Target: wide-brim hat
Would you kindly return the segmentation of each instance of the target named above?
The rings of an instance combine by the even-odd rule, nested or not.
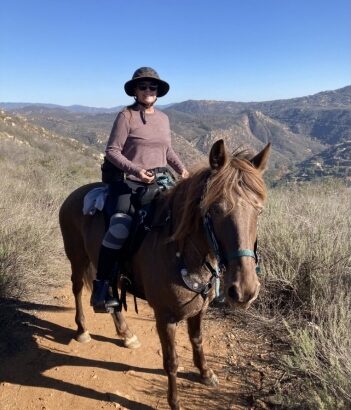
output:
[[[142,80],[147,80],[155,82],[158,84],[157,96],[162,97],[167,94],[170,88],[169,84],[165,81],[161,80],[157,72],[153,69],[149,67],[141,67],[134,72],[132,79],[126,82],[124,86],[125,91],[127,95],[131,96],[135,96],[135,90],[136,84]]]

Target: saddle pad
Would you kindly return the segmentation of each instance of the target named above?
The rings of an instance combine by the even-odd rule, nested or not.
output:
[[[85,195],[83,202],[83,214],[86,215],[93,215],[98,211],[102,211],[104,207],[108,192],[108,188],[105,186],[101,186],[103,187],[98,187],[94,188]]]

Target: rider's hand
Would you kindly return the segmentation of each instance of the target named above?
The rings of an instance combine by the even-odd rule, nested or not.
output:
[[[189,172],[185,169],[184,169],[181,174],[182,179],[185,179],[189,177]]]
[[[143,168],[140,172],[139,170],[138,176],[141,180],[141,181],[145,183],[149,183],[149,184],[153,182],[155,178],[155,177],[151,172],[144,169]]]

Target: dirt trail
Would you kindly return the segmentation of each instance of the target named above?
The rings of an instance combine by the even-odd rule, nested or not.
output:
[[[161,351],[152,311],[146,302],[138,301],[139,314],[134,313],[133,300],[129,301],[126,317],[130,327],[138,336],[143,345],[136,350],[125,349],[116,334],[112,319],[109,315],[94,314],[89,306],[87,291],[84,298],[86,318],[92,341],[83,345],[75,341],[74,305],[69,286],[64,292],[54,298],[55,303],[50,305],[32,305],[30,310],[23,310],[19,313],[22,324],[7,337],[7,355],[0,360],[0,406],[2,410],[27,409],[53,410],[60,409],[107,409],[111,408],[140,410],[153,409],[167,409],[166,395],[167,380],[162,367]],[[230,409],[267,408],[258,398],[257,394],[267,382],[275,384],[267,375],[267,359],[273,353],[269,341],[250,332],[243,320],[236,324],[222,313],[211,310],[204,323],[204,344],[208,361],[219,378],[220,384],[218,388],[210,388],[199,383],[198,373],[192,363],[191,347],[188,338],[185,323],[179,324],[177,332],[177,349],[179,360],[178,386],[183,409]]]

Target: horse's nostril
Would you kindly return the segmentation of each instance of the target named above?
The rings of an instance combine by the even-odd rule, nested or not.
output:
[[[239,298],[239,296],[235,286],[231,286],[228,290],[228,294],[229,298],[230,298],[235,302],[237,302]]]

